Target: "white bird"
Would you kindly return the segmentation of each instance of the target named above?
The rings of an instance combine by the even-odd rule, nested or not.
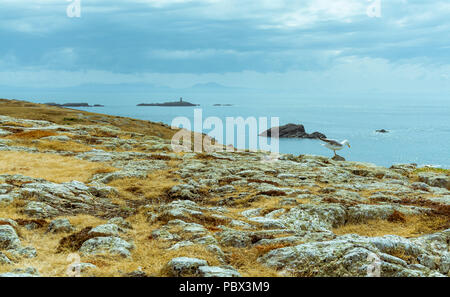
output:
[[[338,150],[342,150],[346,144],[350,149],[350,145],[348,140],[345,140],[341,142],[339,142],[335,140],[323,138],[318,138],[322,141],[326,143],[322,144],[324,146],[334,151],[335,157],[336,155],[336,151]]]

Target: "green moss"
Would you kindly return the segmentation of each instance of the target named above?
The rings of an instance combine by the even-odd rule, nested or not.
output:
[[[429,167],[422,167],[424,168],[419,168],[413,171],[416,174],[426,172],[430,172],[439,173],[443,174],[450,175],[450,169],[437,168]]]

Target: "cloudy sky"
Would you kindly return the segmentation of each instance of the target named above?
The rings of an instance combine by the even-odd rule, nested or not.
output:
[[[380,17],[374,17],[374,10],[367,11],[369,6],[377,7],[377,0],[128,0],[81,0],[81,18],[67,16],[67,7],[72,3],[65,0],[0,0],[0,88],[71,88],[86,84],[103,85],[126,84],[188,88],[196,84],[215,83],[227,86],[266,90],[293,90],[307,93],[322,92],[347,94],[370,92],[429,94],[448,98],[450,93],[450,2],[446,0],[380,0]]]

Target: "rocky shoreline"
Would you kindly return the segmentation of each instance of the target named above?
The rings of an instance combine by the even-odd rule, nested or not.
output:
[[[265,152],[172,153],[169,138],[137,132],[123,124],[124,118],[98,120],[98,114],[82,113],[85,122],[66,123],[0,115],[0,276],[67,276],[68,256],[74,253],[81,258],[70,267],[78,267],[82,276],[337,276],[365,276],[374,271],[388,277],[450,276],[450,178],[448,170],[418,168],[412,164],[397,165],[387,168],[366,163],[345,161],[337,162],[325,157],[283,155],[272,160]],[[44,107],[28,103],[33,109]]]

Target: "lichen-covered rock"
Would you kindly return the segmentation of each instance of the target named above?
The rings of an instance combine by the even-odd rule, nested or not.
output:
[[[9,225],[16,228],[17,226],[18,228],[18,226],[17,222],[11,219],[4,218],[0,218],[0,225]]]
[[[174,258],[168,262],[165,269],[169,276],[176,277],[180,277],[199,276],[199,267],[208,266],[207,261],[201,259],[185,257],[177,257],[179,258]]]
[[[219,241],[222,246],[228,246],[240,248],[244,248],[249,246],[252,244],[252,240],[250,236],[246,232],[234,231],[225,231],[220,235],[220,239]]]
[[[198,268],[199,276],[204,277],[241,277],[241,276],[238,271],[236,271],[233,267],[229,266],[225,266],[219,267],[221,266],[202,266]]]
[[[16,249],[21,247],[21,242],[16,232],[12,226],[8,225],[0,225],[0,250],[5,250]]]
[[[0,196],[0,206],[3,205],[7,205],[12,203],[14,199],[15,198],[11,195],[5,194],[1,195]]]
[[[198,189],[192,185],[188,184],[180,184],[182,185],[177,185],[171,188],[170,192],[169,190],[169,194],[173,199],[192,200],[197,200],[202,196],[198,193]]]
[[[168,250],[177,250],[183,247],[190,246],[194,245],[194,243],[190,241],[181,241],[177,243],[170,247]]]
[[[51,221],[48,227],[47,232],[53,233],[70,232],[74,230],[74,228],[71,224],[68,219],[58,219]]]
[[[0,137],[2,137],[12,134],[12,133],[3,129],[0,129]]]
[[[425,173],[420,173],[418,174],[419,178],[420,181],[434,187],[446,188],[446,189],[450,190],[450,176],[445,175],[441,174],[438,174],[430,172],[423,172]]]
[[[7,251],[14,256],[16,257],[23,258],[34,258],[37,256],[37,252],[35,248],[33,247],[22,247],[12,250]]]
[[[83,273],[93,269],[97,269],[98,267],[95,265],[91,263],[73,263],[75,264],[71,264],[70,267],[71,268],[73,272],[78,273]]]
[[[37,269],[33,267],[28,267],[26,268],[18,268],[13,270],[13,271],[6,273],[0,274],[0,277],[40,277],[40,275]]]
[[[365,222],[369,220],[378,219],[386,219],[390,217],[394,212],[395,208],[391,205],[357,205],[349,208],[347,214],[348,222],[357,223]]]
[[[108,222],[108,224],[114,224],[122,228],[128,229],[132,229],[132,225],[124,219],[121,217],[117,217],[110,219]]]
[[[249,221],[253,223],[259,224],[263,229],[284,229],[287,227],[286,226],[282,220],[264,217],[251,217],[253,218],[249,218]]]
[[[34,202],[29,202],[26,206],[23,211],[26,214],[31,217],[42,219],[49,218],[56,216],[59,214],[58,210],[42,202],[38,202],[32,201]]]
[[[332,240],[321,242],[312,242],[273,250],[261,257],[259,261],[269,266],[279,269],[284,269],[297,276],[368,276],[368,270],[377,268],[381,276],[395,277],[428,276],[436,276],[441,273],[432,270],[436,268],[436,259],[419,246],[408,240],[397,236],[389,236],[370,238],[353,235],[345,235]],[[428,266],[409,263],[395,256],[401,254],[411,258],[422,259],[422,262]]]
[[[89,230],[89,234],[97,233],[102,234],[105,236],[119,236],[119,232],[124,231],[116,225],[114,224],[103,224],[105,225],[100,225],[94,228],[90,231]]]
[[[6,255],[1,252],[0,253],[0,265],[6,265],[4,264],[9,265],[14,263],[6,256]]]
[[[131,255],[130,251],[134,249],[133,245],[122,239],[117,237],[97,237],[88,240],[84,242],[79,251],[84,255],[100,255],[104,254],[113,255],[118,255],[122,257],[130,257]]]
[[[199,218],[204,216],[204,212],[208,210],[207,208],[199,206],[195,202],[187,200],[177,200],[167,204],[163,205],[156,209],[157,217],[165,220],[170,219],[189,220],[193,217]]]
[[[217,245],[218,243],[216,239],[211,235],[206,235],[208,236],[202,236],[204,237],[197,238],[193,240],[196,244],[209,245]]]
[[[440,271],[442,274],[447,275],[450,273],[450,252],[446,252],[440,259],[439,263]]]

